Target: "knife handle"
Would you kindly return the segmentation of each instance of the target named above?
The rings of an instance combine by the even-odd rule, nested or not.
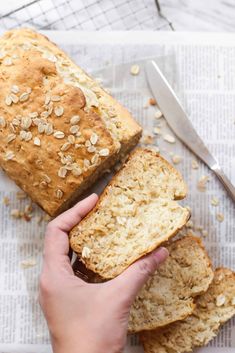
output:
[[[223,171],[220,167],[219,165],[216,165],[211,168],[214,172],[218,178],[224,186],[230,196],[235,203],[235,188],[233,184],[230,181]]]

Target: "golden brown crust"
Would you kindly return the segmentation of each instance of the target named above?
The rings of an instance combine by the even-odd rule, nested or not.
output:
[[[78,67],[58,48],[45,37],[40,34],[28,29],[20,29],[7,32],[0,40],[0,109],[0,165],[12,179],[40,205],[49,215],[54,215],[65,209],[107,169],[119,159],[122,153],[127,153],[138,141],[141,135],[141,128],[133,119],[127,110],[118,103],[104,91],[87,75]],[[98,140],[92,145],[90,139],[93,134],[98,135]],[[71,123],[71,118],[77,116],[81,119],[76,123]]]

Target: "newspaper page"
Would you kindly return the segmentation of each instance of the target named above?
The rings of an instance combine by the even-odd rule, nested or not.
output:
[[[155,59],[178,95],[196,129],[233,183],[235,183],[235,55],[234,36],[225,34],[206,34],[150,32],[89,33],[79,32],[48,32],[47,35],[66,50],[76,62],[100,80],[107,89],[130,110],[144,128],[144,135],[140,144],[158,150],[181,171],[188,185],[189,193],[187,198],[183,203],[191,208],[192,216],[189,226],[186,230],[202,237],[215,266],[227,266],[235,270],[235,209],[234,205],[215,176],[177,139],[167,125],[166,120],[160,116],[157,106],[148,104],[151,96],[144,73],[145,62],[150,58]],[[19,189],[1,171],[0,173],[0,352],[5,353],[46,353],[51,352],[50,342],[47,327],[39,306],[37,297],[38,287],[38,277],[41,269],[44,232],[48,219],[47,215],[21,193]],[[235,353],[235,320],[233,319],[224,326],[217,337],[205,348],[198,349],[204,353]],[[134,335],[129,337],[125,353],[143,353],[138,337]],[[106,175],[95,187],[99,192],[109,180]],[[133,64],[137,64],[140,69],[139,75],[130,75],[130,69]]]

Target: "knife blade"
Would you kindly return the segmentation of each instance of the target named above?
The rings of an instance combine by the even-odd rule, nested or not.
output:
[[[146,63],[146,74],[148,83],[155,99],[167,122],[177,137],[196,155],[215,173],[235,202],[235,188],[223,172],[217,161],[211,153],[195,130],[179,100],[172,88],[154,60],[151,60]]]

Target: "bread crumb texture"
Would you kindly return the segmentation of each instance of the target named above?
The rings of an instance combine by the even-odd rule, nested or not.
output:
[[[70,242],[73,249],[81,257],[84,246],[90,250],[90,258],[82,258],[87,268],[105,278],[113,278],[119,274],[132,263],[142,256],[148,253],[177,233],[180,228],[186,223],[189,217],[189,211],[178,204],[176,200],[184,198],[186,194],[186,186],[180,174],[164,159],[152,151],[139,148],[134,151],[125,165],[113,178],[102,194],[95,208],[70,232]]]
[[[196,299],[196,308],[192,315],[191,315],[182,321],[176,322],[163,328],[151,331],[144,331],[141,335],[141,340],[143,343],[145,353],[180,353],[191,352],[195,347],[204,346],[215,337],[218,332],[220,326],[235,315],[235,304],[234,300],[235,294],[235,273],[228,269],[224,268],[216,269],[214,278],[207,292]]]
[[[187,236],[175,241],[168,245],[169,256],[166,261],[162,264],[142,289],[131,307],[129,323],[129,331],[134,332],[145,330],[149,330],[163,326],[178,320],[182,320],[193,312],[195,306],[194,301],[194,297],[206,291],[212,281],[214,276],[210,260],[199,238],[191,236]]]
[[[124,154],[138,142],[141,134],[141,129],[128,112],[79,67],[62,51],[45,37],[29,29],[18,29],[7,32],[0,40],[0,165],[13,180],[36,202],[47,212],[51,215],[55,215],[65,205],[73,198],[78,196],[112,165]]]

